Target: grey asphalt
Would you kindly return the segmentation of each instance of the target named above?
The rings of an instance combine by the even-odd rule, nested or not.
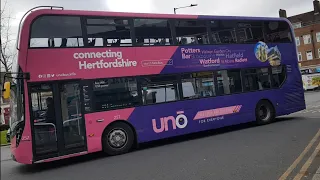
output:
[[[300,112],[289,116],[279,118],[278,122],[263,126],[243,125],[220,130],[182,137],[142,145],[139,150],[123,155],[111,157],[105,157],[100,153],[46,164],[32,165],[34,166],[21,165],[7,158],[8,147],[1,147],[2,158],[1,163],[1,179],[8,180],[55,180],[135,180],[208,180],[275,180],[279,178],[295,160],[308,144],[320,128],[320,92],[306,92],[306,99],[308,107],[307,111]],[[316,160],[310,167],[304,178],[311,180],[320,164],[320,160]],[[288,179],[292,179],[305,162],[301,162]],[[309,152],[304,160],[313,152]],[[315,144],[319,143],[320,139]]]

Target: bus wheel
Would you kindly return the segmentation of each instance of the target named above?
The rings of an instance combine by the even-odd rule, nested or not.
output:
[[[271,123],[275,118],[275,111],[273,106],[270,102],[266,100],[262,100],[261,102],[260,100],[258,104],[257,104],[255,112],[257,124],[261,125]]]
[[[106,154],[111,155],[117,155],[127,153],[132,147],[134,143],[134,133],[131,127],[125,123],[123,122],[117,122],[113,124],[112,124],[106,128],[102,138],[103,150]]]

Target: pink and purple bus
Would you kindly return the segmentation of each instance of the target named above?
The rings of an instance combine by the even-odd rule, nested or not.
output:
[[[101,151],[111,155],[117,155],[129,152],[136,144],[254,121],[260,124],[266,124],[274,121],[275,117],[289,114],[305,109],[304,95],[300,71],[298,65],[297,52],[292,28],[288,20],[279,18],[237,17],[153,14],[65,10],[56,8],[45,9],[42,7],[28,12],[21,24],[17,46],[18,51],[17,74],[12,85],[6,82],[4,95],[8,95],[7,91],[11,89],[12,114],[11,119],[11,149],[13,159],[20,163],[28,164],[46,162]]]

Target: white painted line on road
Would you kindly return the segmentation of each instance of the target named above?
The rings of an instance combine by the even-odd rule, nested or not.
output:
[[[320,150],[320,141],[319,143],[314,151],[307,161],[305,163],[301,169],[300,169],[299,173],[295,176],[294,180],[300,180],[304,175],[307,170],[308,169],[315,158]]]
[[[320,129],[319,129],[315,136],[313,138],[309,143],[305,149],[304,150],[293,163],[287,170],[279,179],[280,180],[285,180],[293,170],[299,163],[302,160],[305,155],[310,149],[314,143],[315,143],[318,138],[320,134]]]

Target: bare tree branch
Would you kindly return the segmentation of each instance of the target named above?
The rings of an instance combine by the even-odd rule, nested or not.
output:
[[[0,16],[2,21],[2,18],[3,20],[5,10],[7,5],[7,1],[5,1],[3,7],[2,5],[3,9],[2,7],[0,14],[2,16]]]
[[[11,15],[13,13],[8,12],[8,10],[7,1],[5,1],[0,13],[1,21],[1,26],[0,50],[0,69],[1,71],[10,72],[12,68],[13,61],[15,60],[16,54],[13,48],[13,46],[11,48],[10,45],[13,45],[13,43],[11,43],[15,40],[11,38],[13,34],[10,31],[11,28],[10,23],[11,23],[13,19]]]

